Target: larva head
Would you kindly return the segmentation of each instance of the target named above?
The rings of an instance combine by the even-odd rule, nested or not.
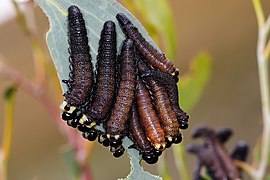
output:
[[[123,155],[125,150],[122,145],[120,146],[115,150],[112,152],[112,153],[115,158],[118,158]]]
[[[144,155],[142,156],[143,160],[149,164],[155,164],[158,160],[158,156],[157,156],[153,154],[151,155]]]
[[[146,163],[151,164],[155,164],[158,160],[158,156],[155,152],[151,151],[147,151],[142,153],[142,158]]]
[[[63,112],[61,116],[62,116],[62,119],[66,121],[71,120],[75,118],[75,115],[74,114],[70,114],[66,112]]]
[[[116,137],[111,137],[110,140],[110,146],[113,147],[117,147],[121,145],[122,143],[122,141],[120,137],[119,139],[119,135],[114,136]]]
[[[174,137],[173,139],[173,143],[176,144],[178,144],[182,142],[182,136],[181,133],[178,137]]]
[[[188,128],[188,123],[185,121],[181,121],[179,122],[180,126],[181,127],[179,128],[184,130]]]
[[[165,136],[166,142],[166,148],[170,148],[173,143],[171,139],[170,141],[171,136],[170,138],[166,137]]]
[[[108,147],[110,142],[108,138],[103,134],[99,134],[98,137],[98,141],[99,143],[105,145],[103,146]]]
[[[155,152],[156,156],[161,156],[162,155],[162,151],[161,151],[154,149],[154,154]]]
[[[70,119],[72,120],[67,120],[67,125],[68,125],[74,128],[77,128],[78,125],[76,120],[74,119]]]
[[[176,136],[176,135],[172,137],[173,136],[167,136],[165,137],[166,141],[166,148],[168,148],[173,144],[178,144],[182,141],[182,137],[181,132],[180,134]]]
[[[90,140],[88,141],[93,141],[97,138],[98,134],[96,130],[91,128],[91,130],[90,128],[87,132],[83,132],[82,136],[86,139]]]
[[[86,132],[90,129],[89,128],[82,124],[79,124],[77,127],[78,130],[82,132]]]

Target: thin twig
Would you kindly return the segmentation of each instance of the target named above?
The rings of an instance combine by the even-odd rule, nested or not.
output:
[[[262,108],[263,122],[263,128],[261,148],[261,155],[259,165],[257,170],[253,173],[249,172],[253,177],[259,180],[263,179],[265,175],[266,170],[269,157],[270,145],[270,110],[269,87],[269,74],[267,57],[265,51],[268,36],[270,28],[270,19],[268,16],[266,23],[264,18],[260,0],[253,0],[253,4],[257,17],[258,24],[259,28],[258,33],[257,56],[259,76],[260,85],[261,99]]]
[[[173,147],[173,151],[175,159],[175,164],[178,170],[179,176],[182,180],[191,179],[191,177],[190,177],[188,169],[186,165],[185,152],[184,147],[185,147],[183,143],[182,143],[178,145]]]
[[[259,28],[263,26],[265,19],[262,7],[260,0],[252,0],[254,9],[255,9],[256,17],[257,17],[258,25]]]
[[[5,98],[5,116],[4,129],[3,140],[1,148],[0,163],[0,178],[4,180],[5,179],[7,179],[7,169],[8,161],[10,156],[11,148],[13,133],[13,128],[14,114],[15,96],[17,89],[16,87],[11,87],[6,91]]]

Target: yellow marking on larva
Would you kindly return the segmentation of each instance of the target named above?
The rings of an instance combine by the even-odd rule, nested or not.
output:
[[[92,122],[91,124],[86,127],[91,128],[96,125],[96,122]]]
[[[155,143],[154,145],[155,149],[160,150],[161,146],[161,144]]]
[[[66,112],[65,107],[67,106],[67,102],[64,100],[60,105],[60,109],[62,112]]]
[[[164,150],[166,147],[166,145],[164,141],[162,144],[161,142],[161,150]]]
[[[170,135],[168,138],[168,141],[172,142],[173,140],[173,139]]]
[[[79,123],[83,125],[87,120],[87,119],[86,115],[84,115],[80,118]]]
[[[117,148],[113,147],[110,147],[110,151],[114,152],[118,149]]]
[[[109,140],[111,136],[110,134],[109,134],[106,135]]]
[[[120,135],[115,135],[114,137],[116,140],[120,138]]]
[[[96,125],[97,124],[94,120],[92,123],[91,121],[90,127],[92,127]]]
[[[106,139],[102,136],[100,136],[99,140],[102,142]]]
[[[67,113],[72,114],[77,108],[75,106],[71,106],[69,111],[67,111]]]

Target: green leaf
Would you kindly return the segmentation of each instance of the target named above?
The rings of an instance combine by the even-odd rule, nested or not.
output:
[[[96,63],[96,57],[98,48],[98,44],[101,30],[105,21],[111,20],[118,24],[118,23],[115,17],[117,13],[125,13],[127,16],[139,30],[148,42],[160,51],[148,34],[142,26],[127,10],[114,0],[93,0],[89,1],[81,0],[36,0],[36,1],[48,17],[50,22],[50,29],[47,35],[47,44],[54,63],[63,92],[67,91],[67,86],[60,80],[68,79],[69,71],[69,60],[68,47],[67,24],[67,10],[69,6],[74,5],[78,6],[81,10],[85,20],[88,31],[89,43],[91,51],[93,65]],[[129,144],[130,146],[131,141],[126,138],[123,140],[123,144],[126,149],[131,159],[132,169],[131,174],[126,178],[131,179],[138,179],[139,176],[141,180],[142,179],[161,179],[157,177],[152,175],[151,175],[143,170],[139,163],[141,158],[137,150],[128,149]],[[121,30],[119,26],[116,26],[117,34],[118,49],[120,48],[121,44],[125,37]]]
[[[197,103],[203,92],[210,78],[212,70],[212,60],[209,54],[202,52],[193,59],[190,68],[189,72],[182,77],[178,86],[180,90],[179,93],[181,107],[186,111],[188,111]]]
[[[133,0],[129,1],[123,1],[124,4],[131,9],[131,11],[138,15],[142,17],[143,23],[156,41],[156,43],[159,37],[163,43],[162,43],[164,46],[166,54],[167,57],[173,61],[175,57],[176,51],[176,42],[175,27],[174,25],[172,11],[170,7],[169,2],[168,0]]]
[[[131,161],[130,160],[131,167],[131,171],[129,175],[125,178],[123,179],[136,180],[138,179],[143,180],[162,180],[162,178],[158,176],[152,175],[149,173],[143,170],[142,166],[140,164],[141,160],[141,156],[137,150],[133,149],[129,149],[128,147],[134,143],[130,140],[131,139],[125,138],[123,140],[123,145],[126,150],[127,150],[129,157]]]
[[[115,17],[117,13],[125,13],[132,22],[139,30],[145,38],[151,44],[160,51],[151,38],[142,26],[138,20],[134,17],[122,6],[114,0],[93,0],[89,1],[77,0],[35,0],[37,2],[48,17],[50,22],[50,29],[47,35],[47,44],[49,48],[52,57],[60,80],[68,79],[69,69],[69,64],[68,57],[69,59],[68,48],[67,23],[67,10],[69,6],[74,5],[78,6],[81,10],[83,14],[86,24],[88,30],[89,44],[91,51],[93,65],[96,63],[96,57],[98,48],[98,44],[102,28],[105,21],[111,20],[118,24],[118,23]],[[121,43],[125,38],[119,26],[116,26],[117,35],[118,49],[120,49]],[[60,81],[63,92],[65,92],[67,89],[66,85]]]

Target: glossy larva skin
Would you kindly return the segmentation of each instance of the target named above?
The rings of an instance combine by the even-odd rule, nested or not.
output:
[[[163,72],[155,70],[148,70],[141,72],[141,77],[147,81],[153,79],[163,85],[168,93],[169,98],[171,103],[171,107],[175,114],[176,114],[178,121],[180,125],[180,129],[187,129],[188,127],[188,123],[189,115],[182,110],[179,105],[179,102],[178,89],[174,79],[169,75]]]
[[[158,160],[158,156],[155,152],[153,148],[147,138],[144,131],[141,126],[139,117],[138,115],[137,106],[134,102],[133,104],[130,112],[130,116],[129,125],[130,129],[131,137],[134,143],[134,147],[140,151],[140,154],[142,154],[142,157],[147,163],[152,164],[156,163]]]
[[[68,85],[68,91],[64,95],[65,98],[63,102],[60,107],[63,112],[62,116],[64,120],[68,120],[68,124],[76,127],[75,120],[80,116],[78,112],[80,107],[88,102],[93,83],[93,69],[91,60],[90,49],[88,45],[88,41],[87,32],[84,20],[82,15],[78,7],[74,6],[70,6],[68,9],[68,23],[69,51],[70,55],[69,59],[70,63],[70,69],[69,80],[64,80],[62,81]]]
[[[174,65],[171,61],[166,58],[164,54],[159,52],[150,44],[149,44],[138,30],[124,14],[120,13],[119,12],[116,16],[116,17],[123,31],[127,37],[133,40],[136,47],[143,55],[149,62],[153,67],[171,75],[178,81],[178,77],[179,75],[178,69],[176,69]]]
[[[182,139],[181,134],[179,128],[179,123],[178,123],[176,115],[172,109],[169,97],[167,92],[165,88],[157,80],[153,79],[152,79],[150,75],[149,78],[146,78],[145,81],[149,88],[152,93],[152,98],[155,105],[155,108],[158,113],[158,116],[165,133],[167,148],[168,146],[169,148],[172,143],[180,143]],[[137,64],[140,75],[141,74],[152,71],[152,69],[144,62],[142,57],[137,53],[136,56]],[[163,74],[165,74],[171,77],[171,76],[165,73]]]
[[[119,76],[120,80],[118,90],[113,108],[106,124],[106,129],[107,137],[113,141],[120,141],[118,142],[114,142],[115,144],[114,146],[121,144],[120,140],[123,136],[123,134],[126,130],[129,112],[134,98],[135,82],[135,50],[132,39],[126,39],[123,43],[121,51],[121,54],[119,58],[120,64],[120,74]]]
[[[149,92],[142,80],[138,78],[137,80],[136,93],[136,100],[138,108],[138,112],[140,120],[142,127],[146,134],[148,140],[149,140],[156,150],[164,150],[165,148],[165,136],[163,128],[162,128],[154,107],[151,101],[151,97]]]
[[[171,107],[171,104],[165,88],[162,86],[156,81],[150,78],[147,82],[150,88],[152,93],[153,101],[155,102],[155,106],[157,110],[160,121],[165,133],[166,141],[168,144],[173,143],[180,143],[182,139],[181,134],[179,128],[179,124],[176,116]]]
[[[106,21],[104,25],[99,43],[99,47],[98,51],[97,62],[96,83],[94,88],[92,101],[85,112],[89,122],[94,121],[98,122],[101,120],[105,119],[108,115],[112,106],[113,100],[115,95],[116,85],[116,63],[117,51],[115,23],[111,21]]]

